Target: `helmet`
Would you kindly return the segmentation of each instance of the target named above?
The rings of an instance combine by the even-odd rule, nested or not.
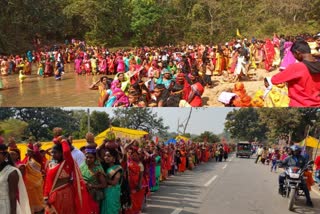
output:
[[[293,152],[296,151],[301,151],[301,147],[296,145],[294,145],[290,147]]]

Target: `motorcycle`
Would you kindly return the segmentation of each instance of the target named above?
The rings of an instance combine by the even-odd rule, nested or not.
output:
[[[284,180],[282,196],[288,198],[288,207],[289,211],[292,211],[296,200],[301,196],[305,196],[302,185],[306,182],[306,177],[304,176],[304,172],[310,169],[312,170],[312,167],[314,163],[314,161],[309,161],[304,168],[294,167],[287,167],[285,170],[285,180]]]

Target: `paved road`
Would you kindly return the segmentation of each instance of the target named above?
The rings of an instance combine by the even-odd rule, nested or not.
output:
[[[208,214],[216,213],[227,214],[286,214],[292,213],[287,210],[287,199],[283,198],[277,194],[278,188],[277,182],[279,173],[271,173],[268,166],[264,166],[259,164],[254,164],[254,159],[242,159],[231,157],[228,162],[217,163],[213,161],[207,164],[203,164],[193,171],[188,171],[180,176],[176,176],[161,184],[160,190],[156,193],[153,193],[148,201],[147,207],[144,213],[161,214],[191,214],[195,213]],[[315,207],[311,208],[304,206],[305,200],[304,198],[299,199],[296,207],[293,213],[310,214],[320,213],[320,194],[311,193]]]

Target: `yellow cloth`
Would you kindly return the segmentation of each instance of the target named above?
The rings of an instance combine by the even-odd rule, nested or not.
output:
[[[252,99],[251,102],[251,106],[254,107],[264,107],[264,100],[260,97],[263,97],[264,93],[262,90],[258,90],[255,95]]]
[[[32,159],[28,161],[26,165],[25,178],[25,183],[29,199],[30,206],[32,213],[37,212],[39,212],[43,210],[45,206],[43,198],[43,179],[41,169],[41,164]]]
[[[272,88],[272,89],[265,98],[264,103],[264,107],[289,107],[290,98],[289,98],[288,94],[288,90],[286,86],[284,85],[274,85]]]
[[[180,135],[176,137],[176,140],[179,140],[177,141],[182,140],[186,142],[190,139],[188,138]]]
[[[317,148],[317,146],[320,150],[320,145],[319,140],[313,137],[309,136],[304,140],[302,141],[300,145],[302,146],[306,146],[314,148]]]
[[[115,135],[117,138],[119,138],[139,139],[148,134],[149,133],[145,131],[116,127],[111,127],[113,128],[109,128],[101,133],[95,137],[95,141],[97,145],[101,145],[103,141],[109,132],[112,131]],[[73,140],[72,145],[78,149],[86,145],[87,142],[86,139],[80,139],[78,140]],[[19,144],[16,146],[20,149],[21,153],[21,159],[24,159],[25,155],[27,152],[27,144]],[[42,142],[41,145],[41,149],[46,150],[53,147],[53,142]]]

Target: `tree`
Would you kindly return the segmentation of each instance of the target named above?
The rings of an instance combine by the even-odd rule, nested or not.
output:
[[[274,141],[280,137],[278,136],[283,136],[285,137],[289,135],[289,133],[292,133],[293,140],[299,140],[295,137],[300,136],[301,136],[301,131],[303,136],[304,128],[300,130],[298,129],[299,125],[303,119],[302,115],[301,114],[297,108],[264,108],[258,110],[260,124],[265,126],[269,128],[266,134],[269,140]]]
[[[232,138],[240,140],[249,141],[253,141],[256,139],[260,141],[262,141],[266,139],[266,137],[267,127],[259,123],[259,115],[256,109],[252,108],[242,108],[244,109],[235,110],[231,112],[229,112],[226,118],[225,127],[226,130],[230,133]]]
[[[11,118],[14,114],[13,110],[11,109],[13,108],[7,108],[3,107],[1,108],[0,109],[0,121],[3,120],[5,120]]]
[[[96,135],[102,132],[108,128],[110,127],[110,123],[111,121],[108,114],[106,112],[93,111],[90,115],[90,132],[91,132],[95,135]],[[83,110],[80,120],[80,130],[78,139],[79,138],[84,138],[86,133],[88,132],[88,116],[86,112],[84,111]]]
[[[60,108],[13,108],[15,114],[14,118],[21,120],[27,123],[28,125],[26,132],[36,138],[36,140],[48,140],[52,139],[52,129],[55,127],[60,127],[64,129],[64,133],[71,133],[75,130],[79,130],[78,123],[74,117],[72,117],[72,111],[66,111]]]
[[[29,125],[25,122],[20,120],[14,119],[11,118],[6,120],[0,121],[0,130],[4,131],[4,132],[3,136],[7,139],[10,137],[14,137],[18,142],[22,139],[26,137],[24,134],[25,134],[25,131],[28,126]]]
[[[143,130],[153,134],[157,134],[162,135],[166,133],[169,127],[164,125],[163,119],[162,117],[158,117],[157,113],[153,113],[151,109],[147,108],[143,108],[139,109],[135,108],[127,108],[123,109],[115,109],[114,112],[114,116],[112,120],[117,122],[120,126],[120,127],[127,128]]]
[[[220,141],[220,138],[218,136],[211,132],[207,131],[205,131],[195,138],[194,139],[195,141],[202,142],[207,141],[209,143],[216,143]]]

